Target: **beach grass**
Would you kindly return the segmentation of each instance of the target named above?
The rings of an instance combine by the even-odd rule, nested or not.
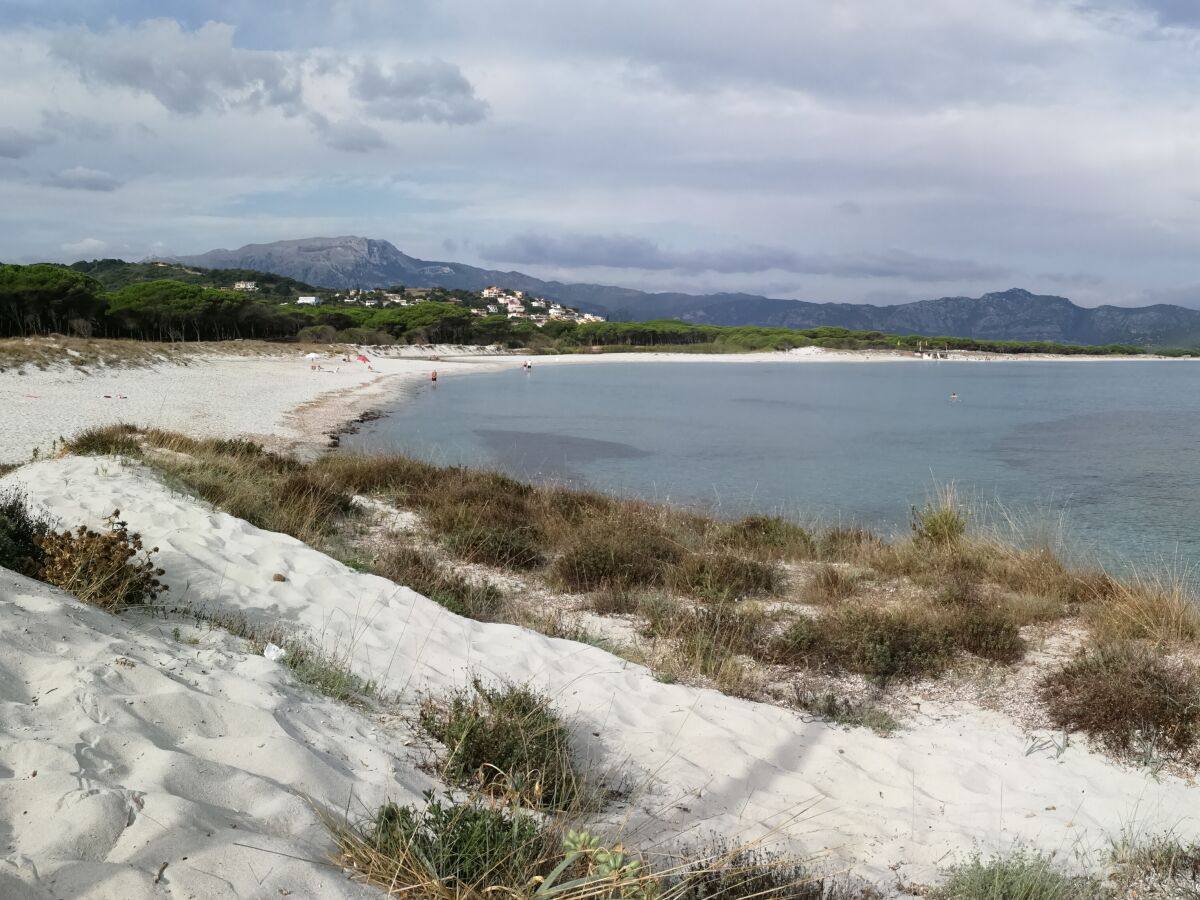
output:
[[[985,861],[979,858],[950,870],[946,882],[926,895],[933,900],[1098,900],[1112,895],[1106,886],[1093,877],[1070,875],[1049,856],[1017,851]]]
[[[508,684],[488,684],[476,677],[469,688],[438,697],[428,696],[420,702],[418,722],[423,731],[444,746],[437,765],[439,776],[449,784],[466,787],[536,809],[579,810],[591,804],[596,790],[586,780],[574,756],[569,725],[555,710],[551,699],[526,685]]]
[[[951,488],[937,492],[913,514],[910,535],[888,540],[858,526],[812,527],[765,515],[727,521],[690,509],[659,505],[553,484],[528,484],[499,473],[436,465],[397,455],[330,454],[306,464],[241,441],[199,440],[167,432],[114,426],[85,432],[66,443],[67,452],[113,453],[142,460],[173,484],[259,526],[283,532],[419,591],[461,615],[535,628],[553,636],[579,637],[651,667],[661,679],[710,685],[728,693],[762,699],[764,687],[796,671],[863,679],[883,687],[912,679],[938,677],[967,659],[1002,668],[1023,665],[1031,640],[1058,626],[1079,630],[1090,647],[1122,643],[1140,647],[1188,649],[1200,645],[1200,614],[1184,582],[1115,578],[1101,570],[1070,565],[1047,543],[985,531]],[[353,500],[359,494],[418,517],[414,533],[377,535],[369,547],[354,544],[365,515]],[[581,614],[629,618],[639,638],[614,640]],[[549,610],[535,597],[579,598]]]

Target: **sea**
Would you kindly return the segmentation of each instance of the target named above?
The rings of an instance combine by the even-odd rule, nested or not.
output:
[[[938,490],[952,485],[979,527],[1023,540],[1048,541],[1081,561],[1179,574],[1194,582],[1200,559],[1200,361],[1139,361],[640,362],[607,359],[597,364],[537,365],[532,368],[459,376],[421,387],[341,443],[350,449],[398,451],[438,463],[492,467],[525,479],[548,480],[693,507],[730,518],[754,512],[781,515],[809,524],[862,525],[893,536],[908,530],[912,511]]]

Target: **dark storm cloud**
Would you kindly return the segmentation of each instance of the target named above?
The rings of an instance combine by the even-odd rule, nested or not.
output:
[[[367,61],[353,68],[351,92],[354,97],[363,102],[367,111],[378,118],[403,122],[426,121],[454,124],[466,124],[481,121],[487,113],[487,104],[477,96],[473,87],[458,67],[442,60],[432,60],[425,62],[402,62],[386,68],[374,61]]]
[[[798,274],[825,275],[847,278],[893,278],[921,282],[1000,277],[1010,273],[1006,268],[982,264],[971,260],[934,258],[896,250],[850,254],[805,254],[778,247],[755,246],[707,251],[670,251],[647,239],[618,235],[579,235],[560,237],[528,233],[481,249],[481,255],[490,260],[514,264],[593,267],[625,269],[670,270],[692,274],[709,272],[729,274],[762,272],[777,270]]]

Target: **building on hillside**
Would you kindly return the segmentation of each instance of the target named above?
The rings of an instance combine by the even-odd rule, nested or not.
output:
[[[256,281],[246,281],[236,281],[233,286],[233,289],[237,291],[245,291],[250,292],[257,291],[258,287]]]
[[[296,305],[316,306],[320,304],[319,298],[315,296],[299,296],[296,300]]]
[[[488,299],[492,299],[500,297],[503,293],[501,288],[494,286],[489,286],[480,291],[481,297]]]

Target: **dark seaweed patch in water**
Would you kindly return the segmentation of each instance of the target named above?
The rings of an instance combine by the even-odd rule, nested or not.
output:
[[[501,468],[510,466],[525,472],[575,477],[579,474],[574,468],[605,459],[637,459],[653,455],[635,446],[619,442],[558,434],[499,429],[475,429],[474,433],[482,439],[488,450],[498,458]]]

